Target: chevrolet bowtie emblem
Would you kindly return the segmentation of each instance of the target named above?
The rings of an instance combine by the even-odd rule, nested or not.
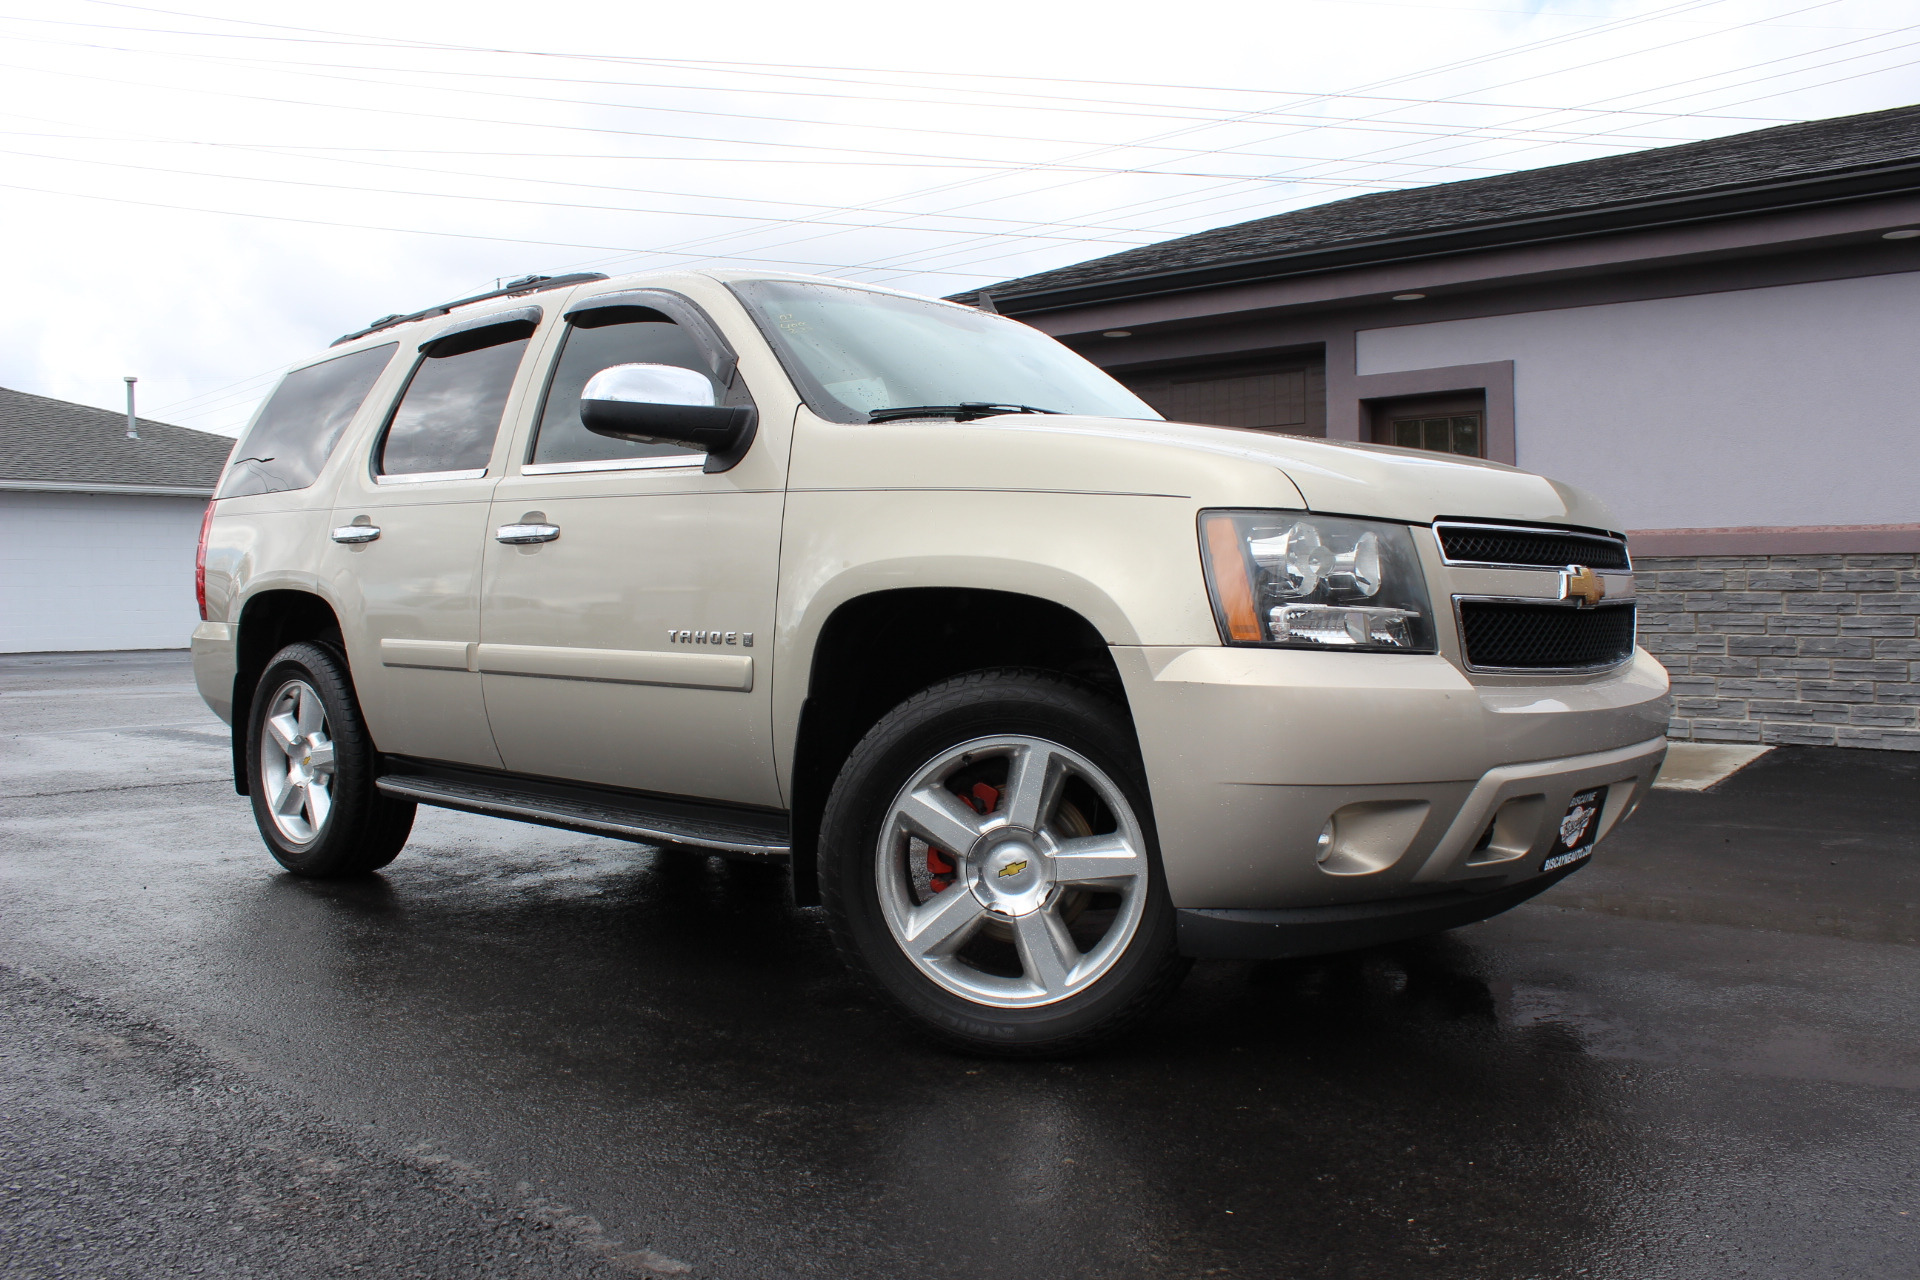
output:
[[[1017,875],[1026,870],[1029,864],[1027,860],[1019,860],[1010,863],[1001,868],[997,873],[999,877],[1003,878]]]
[[[1578,608],[1593,608],[1606,596],[1605,582],[1588,567],[1579,565],[1568,565],[1561,573],[1561,600],[1575,600]]]

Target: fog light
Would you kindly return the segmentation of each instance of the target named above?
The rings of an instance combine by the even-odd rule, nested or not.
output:
[[[1381,871],[1395,864],[1407,851],[1424,826],[1431,804],[1423,800],[1358,801],[1343,806],[1332,814],[1316,839],[1316,861],[1322,873],[1340,876],[1365,875]]]

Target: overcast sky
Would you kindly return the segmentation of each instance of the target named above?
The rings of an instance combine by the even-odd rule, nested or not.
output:
[[[379,315],[420,308],[532,272],[625,271],[702,263],[816,271],[939,295],[1207,228],[1377,190],[1454,180],[1920,101],[1920,9],[1910,0],[1187,0],[1179,4],[980,0],[950,6],[875,2],[676,4],[176,0],[183,8],[89,0],[36,0],[0,8],[0,217],[11,285],[0,319],[0,385],[113,408],[123,404],[122,374],[139,375],[142,415],[233,435],[281,370]]]

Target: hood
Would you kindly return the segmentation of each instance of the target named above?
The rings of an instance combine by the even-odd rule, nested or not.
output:
[[[1017,425],[1024,431],[1096,436],[1170,446],[1275,468],[1289,479],[1313,511],[1424,522],[1447,516],[1576,525],[1599,529],[1616,529],[1614,517],[1604,503],[1579,488],[1504,464],[1382,445],[1342,442],[1196,424],[1084,417],[987,419]]]

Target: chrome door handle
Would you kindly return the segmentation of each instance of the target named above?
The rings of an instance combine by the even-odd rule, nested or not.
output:
[[[514,523],[500,526],[496,532],[496,540],[504,544],[521,545],[555,541],[561,535],[558,525],[535,523]]]
[[[347,525],[332,529],[330,536],[336,543],[351,544],[367,543],[376,540],[380,537],[381,531],[379,527],[370,525]]]

